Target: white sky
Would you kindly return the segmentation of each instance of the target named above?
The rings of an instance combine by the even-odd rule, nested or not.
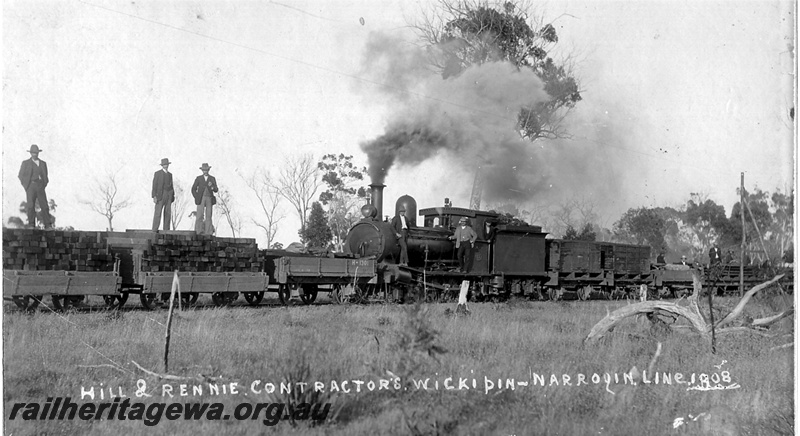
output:
[[[358,144],[382,134],[389,108],[374,84],[359,79],[362,50],[370,32],[381,31],[416,42],[408,25],[429,3],[396,1],[130,1],[4,1],[3,6],[3,222],[14,216],[25,197],[16,175],[31,143],[39,144],[50,171],[49,197],[56,200],[58,224],[85,230],[105,230],[106,219],[78,201],[89,196],[93,178],[117,170],[122,192],[134,202],[114,219],[114,229],[149,228],[152,218],[151,181],[162,157],[170,158],[175,179],[188,190],[203,162],[208,162],[221,187],[229,188],[244,221],[259,217],[254,198],[239,177],[261,167],[276,171],[284,156],[295,153],[346,153],[367,164]],[[614,2],[585,0],[544,2],[539,9],[556,22],[561,48],[575,54],[584,97],[572,115],[574,158],[590,160],[583,168],[595,181],[584,192],[601,204],[607,226],[632,206],[680,206],[692,192],[704,192],[731,212],[742,171],[748,188],[785,191],[794,184],[794,130],[788,111],[794,104],[795,5],[789,1],[716,1]],[[446,196],[462,207],[468,204],[472,174],[450,166],[446,155],[415,168],[394,167],[386,180],[386,209],[400,194],[414,195],[420,207],[439,205]],[[277,240],[287,245],[296,240],[299,221],[288,204],[284,204],[285,215]],[[241,236],[263,239],[261,231],[249,223]],[[592,185],[605,181],[613,188],[613,195]],[[194,223],[185,217],[178,229],[191,229]],[[227,225],[219,224],[219,235],[230,236]]]

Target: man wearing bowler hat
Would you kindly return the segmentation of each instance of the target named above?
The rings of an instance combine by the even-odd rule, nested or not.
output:
[[[195,230],[197,234],[211,235],[213,233],[212,220],[213,206],[216,202],[214,193],[219,191],[214,177],[209,175],[210,167],[207,163],[203,163],[199,169],[204,173],[196,178],[192,187],[191,191],[197,205],[196,216]]]
[[[174,187],[172,174],[167,170],[171,163],[166,157],[161,160],[161,170],[155,172],[153,180],[152,191],[151,196],[153,199],[155,207],[152,230],[157,231],[161,220],[161,216],[163,211],[163,230],[170,230],[171,214],[171,205],[174,200]]]
[[[50,229],[52,224],[50,219],[48,202],[45,189],[49,181],[48,176],[48,172],[46,163],[37,157],[42,150],[34,143],[28,151],[32,157],[22,162],[18,177],[22,185],[26,192],[26,208],[28,223],[29,227],[35,227],[36,221],[35,202],[38,201],[42,214],[43,224],[46,229]]]

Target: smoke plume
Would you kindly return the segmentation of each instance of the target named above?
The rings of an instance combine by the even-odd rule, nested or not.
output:
[[[484,179],[484,195],[499,199],[522,199],[531,197],[545,181],[531,143],[521,138],[516,131],[517,119],[520,109],[549,99],[540,80],[531,70],[519,70],[511,63],[499,62],[472,66],[457,76],[445,79],[431,69],[426,53],[399,40],[380,34],[372,34],[366,50],[363,74],[381,84],[382,97],[387,99],[392,109],[383,135],[361,144],[369,159],[369,173],[373,183],[381,183],[394,165],[416,165],[434,156],[444,154],[455,166],[472,169],[473,174],[480,166]]]

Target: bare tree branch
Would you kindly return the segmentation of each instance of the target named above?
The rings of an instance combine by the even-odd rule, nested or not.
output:
[[[263,213],[264,221],[262,221],[251,218],[252,223],[263,230],[266,236],[267,242],[266,246],[271,249],[278,229],[278,223],[286,216],[278,213],[281,196],[280,191],[272,177],[262,168],[257,168],[255,172],[250,176],[246,178],[240,174],[247,185],[253,192],[259,202]]]
[[[92,199],[88,200],[84,199],[79,199],[80,203],[86,205],[92,210],[98,213],[106,218],[108,222],[108,231],[113,231],[113,219],[117,212],[130,206],[131,202],[129,196],[123,196],[119,197],[117,177],[118,177],[119,169],[115,172],[106,173],[103,177],[94,179],[94,184],[90,192]]]
[[[315,198],[318,190],[322,184],[317,166],[317,163],[312,154],[304,154],[304,155],[287,157],[280,171],[280,175],[276,185],[280,188],[280,195],[287,199],[295,209],[301,222],[301,234],[303,234],[309,210],[312,202]]]
[[[172,229],[177,230],[179,225],[181,222],[188,204],[188,198],[182,185],[176,180],[173,181],[175,199],[171,207],[171,213]]]
[[[240,233],[242,225],[241,220],[238,215],[234,211],[233,197],[227,189],[221,189],[217,196],[217,209],[221,215],[225,217],[228,223],[234,238],[236,238],[238,233]]]

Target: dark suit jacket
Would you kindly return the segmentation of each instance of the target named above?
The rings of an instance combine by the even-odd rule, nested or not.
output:
[[[154,173],[152,192],[150,197],[155,197],[157,201],[161,201],[166,200],[165,195],[169,194],[169,202],[174,202],[174,190],[172,173],[165,173],[162,169]]]
[[[402,223],[399,215],[395,215],[391,221],[391,225],[394,230],[396,234],[401,234],[402,227]],[[412,226],[408,217],[404,217],[406,218],[406,225],[409,230]]]
[[[203,175],[199,175],[195,180],[193,185],[191,189],[192,194],[195,200],[195,204],[198,205],[201,203],[203,195],[207,187],[207,184],[205,180]],[[216,204],[216,200],[213,193],[218,191],[216,180],[213,176],[209,175],[208,177],[208,181],[211,185],[209,188],[211,189],[212,205]]]
[[[18,177],[26,192],[32,180],[32,178],[36,168],[36,165],[31,158],[22,162]],[[49,182],[47,166],[45,162],[41,159],[39,160],[40,166],[40,170],[43,172],[42,177],[45,188]]]

